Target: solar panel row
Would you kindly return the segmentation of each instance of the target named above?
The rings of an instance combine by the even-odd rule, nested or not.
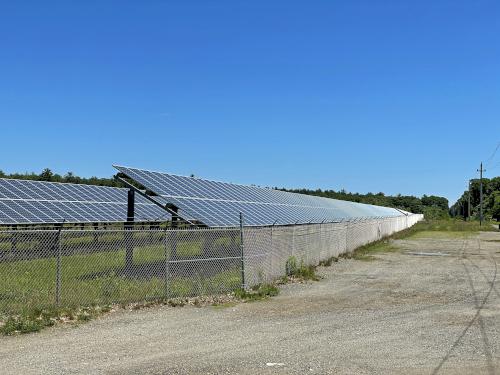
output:
[[[183,212],[211,227],[239,225],[239,212],[243,213],[246,225],[261,225],[282,224],[331,222],[346,219],[402,216],[401,212],[396,209],[337,200],[256,187],[225,183],[190,177],[180,176],[120,166],[115,166],[118,170],[176,206]]]
[[[75,184],[58,183],[24,180],[0,179],[0,224],[56,223],[113,222],[122,222],[127,220],[127,194],[128,189]],[[136,193],[135,215],[136,221],[158,221],[167,220],[171,217],[167,212]]]

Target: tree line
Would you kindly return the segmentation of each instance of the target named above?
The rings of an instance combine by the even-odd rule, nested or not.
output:
[[[0,178],[5,178],[27,180],[31,180],[53,182],[68,183],[83,184],[114,187],[125,187],[125,185],[118,179],[116,174],[110,178],[102,178],[94,177],[86,178],[77,176],[71,172],[67,172],[64,176],[53,172],[49,168],[45,168],[39,175],[33,172],[29,173],[18,173],[6,174],[0,169]]]
[[[345,190],[337,191],[332,190],[286,189],[281,189],[275,188],[279,190],[324,197],[355,202],[396,208],[414,213],[420,213],[426,215],[427,218],[432,218],[436,219],[449,217],[448,211],[449,211],[448,201],[446,198],[432,195],[419,197],[398,195],[394,196],[387,196],[382,192],[375,194],[371,193],[365,194],[345,192]],[[104,178],[92,177],[88,178],[76,176],[71,171],[63,175],[55,173],[47,167],[40,173],[18,173],[6,174],[0,170],[0,178],[6,178],[68,183],[84,184],[115,187],[125,187],[125,184],[119,180],[118,176],[125,177],[119,173],[109,178]]]
[[[300,189],[280,189],[286,191],[329,198],[349,201],[367,204],[396,208],[414,213],[423,214],[430,219],[440,219],[449,218],[449,204],[447,199],[443,197],[431,195],[430,196],[424,195],[421,198],[413,196],[404,196],[399,194],[395,196],[388,196],[381,192],[376,194],[370,193],[365,194],[345,192],[345,190],[337,191],[316,189],[318,190]]]
[[[493,219],[500,220],[500,177],[489,178],[483,178],[483,216],[486,220]],[[480,179],[474,179],[470,181],[470,207],[471,217],[474,219],[479,219],[480,211]],[[450,213],[452,217],[456,217],[467,218],[469,210],[469,191],[465,191],[462,195],[450,209]]]

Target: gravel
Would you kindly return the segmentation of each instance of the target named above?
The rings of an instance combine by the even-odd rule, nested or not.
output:
[[[118,311],[84,325],[54,327],[36,334],[0,338],[0,373],[5,374],[247,374],[386,374],[397,373],[418,374],[492,374],[500,372],[500,290],[497,263],[500,258],[500,233],[484,233],[467,238],[424,238],[394,241],[401,251],[375,255],[373,261],[342,260],[318,271],[324,278],[318,282],[284,285],[279,296],[265,301],[222,307],[174,307],[163,306],[140,310]],[[418,256],[418,253],[446,253],[450,256]]]

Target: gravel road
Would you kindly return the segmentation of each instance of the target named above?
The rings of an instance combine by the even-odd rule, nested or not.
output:
[[[306,374],[389,374],[394,373],[417,374],[500,374],[500,288],[497,264],[500,259],[500,233],[483,233],[468,238],[435,236],[395,241],[401,251],[376,255],[373,261],[343,260],[328,268],[319,269],[324,279],[318,282],[284,286],[280,295],[269,300],[226,307],[158,307],[140,310],[116,312],[86,324],[73,327],[54,327],[36,334],[0,338],[0,374]]]

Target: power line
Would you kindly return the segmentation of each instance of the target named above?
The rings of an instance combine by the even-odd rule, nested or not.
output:
[[[493,168],[494,169],[499,168],[500,166],[500,162],[499,162],[495,164],[494,165],[489,167],[490,172]]]
[[[500,141],[499,141],[495,149],[489,158],[485,161],[485,165],[489,163],[495,156],[497,151],[499,150],[500,146]]]

